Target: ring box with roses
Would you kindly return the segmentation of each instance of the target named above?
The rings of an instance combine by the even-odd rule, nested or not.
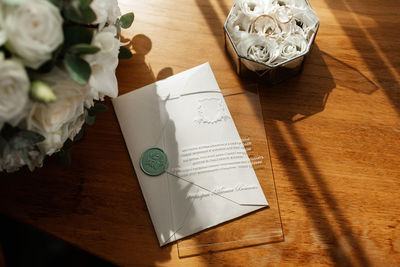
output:
[[[305,59],[311,50],[314,41],[319,27],[319,21],[318,17],[307,0],[235,0],[234,4],[224,24],[225,44],[226,49],[232,60],[236,72],[242,77],[247,77],[259,79],[268,84],[275,84],[283,81],[300,73],[303,67]]]

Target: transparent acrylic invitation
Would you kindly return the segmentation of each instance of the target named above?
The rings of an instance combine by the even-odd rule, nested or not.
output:
[[[251,213],[211,228],[177,241],[178,252],[180,257],[186,257],[206,253],[239,248],[276,242],[283,241],[283,233],[276,190],[270,158],[269,148],[264,126],[264,124],[257,85],[252,85],[245,88],[237,88],[221,89],[225,100],[256,174],[269,205],[268,207]]]

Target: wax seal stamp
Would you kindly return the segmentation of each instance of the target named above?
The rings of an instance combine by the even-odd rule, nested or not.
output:
[[[151,176],[156,176],[161,174],[165,172],[168,167],[168,160],[167,156],[163,150],[159,148],[155,147],[156,148],[151,148],[146,150],[141,156],[140,161],[140,166],[143,172]]]

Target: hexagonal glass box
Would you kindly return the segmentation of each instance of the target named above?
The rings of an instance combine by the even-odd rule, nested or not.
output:
[[[236,0],[228,16],[224,25],[225,45],[226,49],[232,60],[236,72],[242,77],[247,77],[258,79],[267,84],[276,84],[296,75],[300,73],[303,67],[305,59],[311,50],[314,41],[319,27],[319,21],[318,17],[312,9],[310,3],[306,0]],[[300,36],[305,40],[296,41],[294,35]],[[254,38],[255,44],[251,45]]]

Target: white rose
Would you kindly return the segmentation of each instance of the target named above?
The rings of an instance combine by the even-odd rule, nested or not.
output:
[[[3,53],[0,52],[0,124],[7,122],[11,123],[15,126],[18,122],[20,116],[23,112],[28,101],[29,88],[30,84],[29,79],[27,75],[24,67],[18,60],[14,59],[5,59]]]
[[[58,8],[46,0],[25,0],[18,4],[10,5],[4,4],[4,19],[3,29],[6,31],[8,38],[6,45],[11,51],[21,57],[25,65],[34,69],[38,68],[45,62],[51,59],[52,53],[56,48],[62,44],[64,39],[62,25],[63,21]]]
[[[78,134],[84,124],[85,120],[86,113],[83,114],[64,124],[61,127],[58,131],[52,132],[40,132],[46,139],[38,145],[41,151],[45,154],[50,155],[60,150],[67,139],[70,138],[72,141],[76,134]]]
[[[231,37],[236,44],[238,41],[247,37],[249,33],[248,32],[251,23],[250,18],[242,13],[237,14],[239,15],[231,14],[231,15],[228,20],[227,27],[228,32],[229,32]]]
[[[92,73],[90,77],[89,84],[91,88],[91,97],[97,100],[99,99],[103,99],[104,95],[111,97],[116,97],[118,94],[118,86],[115,71],[118,65],[118,57],[120,45],[120,41],[115,38],[116,34],[116,28],[113,26],[109,26],[104,28],[100,31],[94,34],[92,45],[99,47],[100,51],[95,54],[85,56],[85,58],[91,67]]]
[[[254,35],[249,35],[249,37],[240,41],[238,45],[239,54],[254,61],[263,63],[268,64],[273,64],[278,55],[278,51],[276,42],[272,39],[268,39],[259,35],[253,34]],[[266,69],[266,66],[259,64],[253,64],[253,62],[243,61],[250,70],[256,71]]]
[[[73,138],[73,134],[78,132],[84,121],[84,102],[87,92],[87,88],[77,83],[67,76],[61,75],[59,70],[55,69],[45,77],[42,79],[48,82],[56,96],[57,100],[50,104],[34,103],[31,112],[27,119],[27,128],[30,130],[35,131],[43,135],[46,139],[42,142],[38,144],[42,152],[46,154],[51,154],[59,150],[68,137]],[[56,83],[53,77],[58,77],[59,79]]]
[[[286,39],[280,44],[279,55],[280,59],[286,60],[291,59],[302,54],[306,51],[307,47],[307,42],[303,36],[299,34],[295,34],[295,35],[290,36]]]
[[[253,18],[260,15],[264,13],[264,10],[266,5],[267,4],[260,0],[236,0],[235,3],[235,5],[239,8],[240,12],[249,17],[249,18]]]
[[[90,5],[90,6],[95,13],[97,18],[93,24],[104,24],[107,22],[110,24],[114,24],[119,16],[121,15],[117,0],[93,0]]]
[[[294,20],[297,21],[302,24],[301,30],[302,29],[304,33],[304,34],[307,38],[308,39],[315,31],[316,26],[319,21],[319,19],[317,15],[311,8],[307,8],[307,9],[299,11],[295,11],[294,14]]]

